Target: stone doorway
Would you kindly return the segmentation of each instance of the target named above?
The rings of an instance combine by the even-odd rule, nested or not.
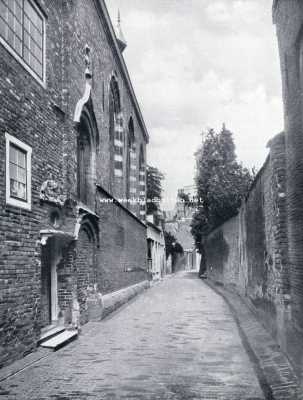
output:
[[[60,246],[56,237],[50,237],[42,248],[41,278],[41,322],[42,328],[52,325],[57,324],[58,320],[59,311],[58,302],[58,293],[57,289],[58,285],[57,270],[57,266],[61,258]]]

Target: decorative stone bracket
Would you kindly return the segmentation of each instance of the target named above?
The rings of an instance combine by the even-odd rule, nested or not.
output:
[[[76,123],[79,123],[84,105],[87,103],[90,98],[91,94],[92,84],[91,60],[91,52],[90,48],[87,44],[85,47],[85,80],[86,80],[84,93],[81,99],[78,100],[75,110],[74,115],[73,121]]]
[[[62,207],[64,205],[66,198],[63,193],[63,189],[62,188],[56,181],[50,179],[45,181],[44,181],[40,189],[40,200],[50,202]]]

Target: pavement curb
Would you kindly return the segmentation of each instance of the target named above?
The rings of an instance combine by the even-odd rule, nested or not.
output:
[[[37,348],[37,349],[23,358],[13,362],[13,363],[0,369],[0,383],[5,380],[22,371],[34,364],[47,357],[51,354],[53,353],[48,350],[49,349]],[[1,396],[1,392],[0,390],[0,394]]]
[[[257,375],[266,400],[303,400],[303,394],[300,388],[300,383],[288,358],[281,350],[270,334],[257,319],[256,317],[246,304],[239,294],[231,292],[209,280],[203,281],[225,300],[229,307],[238,326],[241,338],[255,369]]]
[[[111,314],[122,307],[123,305],[128,303],[132,299],[141,293],[150,288],[150,282],[146,280],[133,285],[105,295],[104,294],[102,298],[103,306],[102,315],[102,319]]]

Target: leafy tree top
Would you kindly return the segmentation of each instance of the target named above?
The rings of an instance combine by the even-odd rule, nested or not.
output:
[[[237,213],[241,203],[242,199],[248,191],[252,181],[252,176],[248,169],[243,167],[237,160],[232,133],[223,125],[222,130],[217,134],[212,128],[206,132],[204,141],[195,154],[196,158],[196,182],[199,201],[199,209],[194,215],[192,223],[192,233],[195,238],[197,247],[199,247],[204,236]]]
[[[182,246],[178,243],[176,238],[175,237],[172,233],[165,231],[164,232],[165,243],[166,251],[166,258],[170,257],[168,256],[170,255],[174,256],[175,253],[179,253],[182,254],[184,250],[183,250]]]

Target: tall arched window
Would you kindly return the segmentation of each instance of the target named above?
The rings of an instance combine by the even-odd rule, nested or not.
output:
[[[88,194],[89,190],[91,162],[91,143],[88,130],[86,125],[81,120],[80,127],[80,132],[78,140],[78,195],[80,200],[85,203],[87,202]]]
[[[146,174],[144,150],[142,143],[140,146],[139,161],[139,175],[140,205],[140,218],[145,221],[146,211]]]
[[[110,157],[110,186],[112,190],[113,188],[114,177],[123,177],[123,149],[124,145],[123,128],[123,123],[121,111],[121,106],[119,88],[118,83],[115,77],[113,76],[110,82],[109,105],[109,135]]]
[[[136,191],[136,185],[137,179],[136,174],[137,170],[136,165],[136,146],[134,129],[134,125],[132,116],[129,121],[128,128],[127,152],[127,160],[126,169],[127,167],[126,176],[126,197],[128,198],[135,197]]]

